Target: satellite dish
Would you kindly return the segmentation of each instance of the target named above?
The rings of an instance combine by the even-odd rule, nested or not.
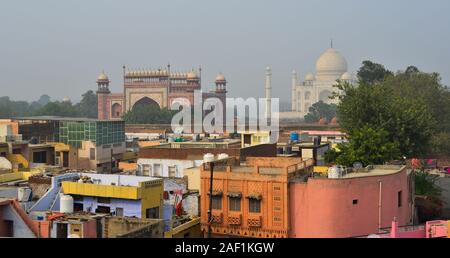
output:
[[[360,162],[358,161],[353,163],[353,168],[358,169],[359,169],[363,168],[363,164]]]

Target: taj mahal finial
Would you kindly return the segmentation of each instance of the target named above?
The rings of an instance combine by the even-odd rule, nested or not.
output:
[[[333,39],[331,39],[330,46],[331,44],[331,48],[333,48]]]

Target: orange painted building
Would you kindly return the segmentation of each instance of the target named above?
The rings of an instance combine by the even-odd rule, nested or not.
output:
[[[290,182],[290,222],[291,226],[289,236],[295,238],[332,238],[355,237],[379,233],[379,229],[390,227],[394,217],[400,226],[409,224],[412,217],[412,182],[405,166],[374,166],[373,169],[359,173],[350,173],[340,178],[333,179],[325,178],[309,178],[307,182]]]
[[[313,160],[304,160],[300,158],[278,158],[248,157],[245,164],[231,164],[214,167],[213,186],[212,232],[214,236],[221,237],[229,236],[233,237],[284,238],[288,237],[289,227],[289,203],[288,194],[289,180],[304,174],[312,168]],[[205,235],[208,231],[208,221],[210,174],[209,168],[206,164],[200,168],[202,193],[201,200],[201,219],[202,229]]]

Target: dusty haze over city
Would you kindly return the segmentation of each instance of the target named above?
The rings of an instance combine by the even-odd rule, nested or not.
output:
[[[186,71],[199,66],[203,68],[203,89],[211,89],[216,75],[222,71],[229,82],[229,96],[263,96],[265,66],[270,65],[273,71],[273,97],[280,97],[282,101],[290,101],[291,73],[294,68],[302,79],[308,71],[314,71],[315,61],[330,44],[330,39],[334,40],[334,46],[347,58],[350,72],[355,72],[363,60],[369,59],[382,64],[394,71],[413,65],[424,71],[440,73],[446,86],[450,81],[450,18],[448,14],[450,2],[446,0],[421,1],[399,0],[362,1],[358,0],[324,1],[312,1],[286,0],[281,1],[241,0],[213,1],[209,0],[135,1],[43,1],[13,1],[3,2],[0,11],[0,33],[2,37],[0,52],[0,85],[3,96],[9,96],[15,100],[37,100],[41,94],[49,94],[54,100],[68,96],[74,101],[78,101],[81,94],[90,89],[96,90],[95,78],[103,69],[109,75],[112,92],[120,92],[122,88],[122,65],[132,68],[157,68],[170,62],[173,70]]]

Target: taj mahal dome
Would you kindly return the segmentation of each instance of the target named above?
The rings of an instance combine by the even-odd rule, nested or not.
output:
[[[306,74],[303,81],[299,81],[297,71],[292,71],[292,83],[291,112],[284,112],[280,113],[280,118],[302,118],[309,112],[309,108],[314,104],[320,101],[330,104],[331,103],[335,103],[338,101],[329,98],[337,89],[333,87],[337,82],[339,80],[353,83],[355,80],[354,76],[348,72],[348,64],[344,56],[331,45],[331,47],[325,50],[318,59],[315,66],[316,73],[310,72]]]

